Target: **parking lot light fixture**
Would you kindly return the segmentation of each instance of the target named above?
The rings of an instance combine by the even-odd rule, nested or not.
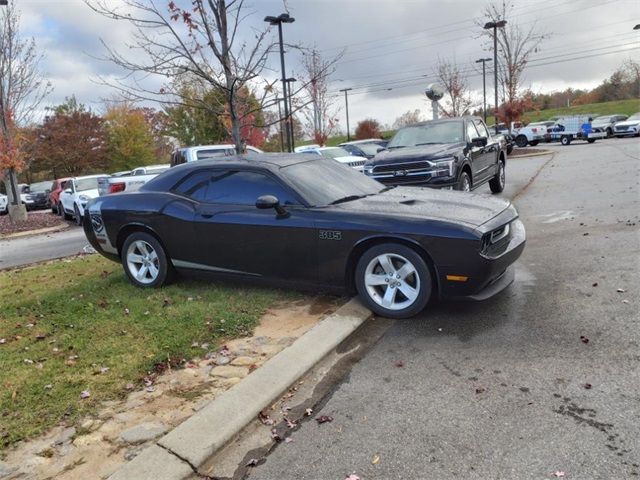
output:
[[[476,63],[482,63],[482,67],[483,89],[483,117],[485,124],[486,122],[486,116],[487,118],[486,109],[486,78],[485,74],[486,70],[485,68],[486,62],[489,62],[493,60],[490,58],[482,58],[477,60],[476,59]]]
[[[503,28],[507,23],[506,19],[493,22],[487,22],[483,28],[487,30],[493,29],[494,57],[494,82],[495,96],[494,111],[495,129],[495,133],[498,134],[498,121],[497,117],[498,101],[498,82],[497,73],[498,69],[497,54],[497,28]]]
[[[345,98],[346,117],[347,137],[347,141],[350,141],[350,135],[349,120],[348,99],[348,91],[352,90],[352,88],[344,88],[346,89],[341,89],[340,92],[344,92]]]
[[[279,40],[281,67],[283,91],[285,114],[285,119],[289,119],[289,110],[286,99],[288,98],[287,91],[286,75],[285,68],[284,49],[282,29],[282,23],[292,23],[296,20],[287,13],[284,13],[276,17],[274,16],[266,16],[263,20],[271,25],[278,25]],[[289,129],[287,129],[287,150],[292,153],[292,143]]]
[[[287,85],[288,93],[289,117],[286,122],[288,128],[291,141],[291,148],[294,149],[295,147],[294,131],[293,124],[293,109],[292,102],[293,92],[292,94],[293,87],[292,83],[297,82],[295,78],[286,78],[285,80]],[[284,103],[287,103],[286,98]]]

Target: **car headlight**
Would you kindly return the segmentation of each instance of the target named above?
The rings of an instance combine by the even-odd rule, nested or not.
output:
[[[434,176],[453,176],[453,172],[455,160],[451,159],[452,160],[445,160],[432,162],[435,170]]]

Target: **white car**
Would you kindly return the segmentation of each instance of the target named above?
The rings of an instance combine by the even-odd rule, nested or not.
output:
[[[131,171],[130,175],[105,177],[99,179],[98,184],[99,196],[121,192],[135,192],[147,182],[170,168],[170,164],[161,164],[159,165],[154,165],[139,167]]]
[[[171,167],[185,163],[205,159],[236,155],[235,145],[231,144],[221,144],[219,145],[212,145],[189,147],[180,148],[173,152],[171,159]],[[263,151],[253,146],[247,146],[246,151],[247,155],[258,154],[263,154]]]
[[[640,136],[640,112],[634,114],[624,121],[616,123],[613,130],[613,134],[617,137],[630,136]]]
[[[64,188],[60,194],[59,199],[59,205],[63,208],[59,208],[60,215],[66,220],[74,219],[77,225],[81,225],[84,214],[85,207],[88,201],[99,196],[98,187],[98,180],[107,176],[105,175],[91,175],[89,176],[76,177],[65,182]]]
[[[8,198],[5,194],[0,194],[0,215],[4,215],[7,214],[8,210]]]
[[[515,144],[519,147],[526,147],[527,145],[536,146],[539,142],[544,140],[547,133],[548,125],[549,122],[534,122],[520,128],[512,134],[515,139]]]
[[[341,147],[325,147],[307,146],[307,148],[302,147],[295,149],[296,153],[309,153],[323,156],[324,157],[331,158],[343,164],[345,164],[359,171],[362,171],[367,159],[366,157],[351,155],[348,151]]]

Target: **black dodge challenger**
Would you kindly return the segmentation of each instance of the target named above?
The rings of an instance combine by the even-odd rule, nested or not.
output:
[[[400,319],[420,313],[431,297],[466,297],[482,301],[507,287],[513,280],[512,266],[525,246],[525,230],[514,207],[507,201],[485,196],[421,188],[387,187],[334,160],[297,154],[266,154],[258,158],[232,157],[188,163],[171,169],[148,182],[138,192],[116,194],[97,198],[89,202],[83,224],[89,242],[103,255],[121,263],[131,282],[140,287],[158,287],[169,281],[176,271],[207,271],[219,276],[258,279],[280,284],[339,292],[357,292],[366,305],[379,315]]]

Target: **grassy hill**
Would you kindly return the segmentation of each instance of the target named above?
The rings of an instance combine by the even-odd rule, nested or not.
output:
[[[585,114],[593,114],[594,116],[616,114],[631,115],[640,111],[640,98],[627,100],[606,102],[551,109],[529,112],[525,113],[524,118],[525,123],[537,121],[546,120],[554,116]],[[347,140],[345,135],[328,138],[327,146],[335,146]],[[395,132],[391,130],[382,133],[383,138],[391,138]],[[311,141],[296,142],[296,146],[314,143]],[[487,124],[494,124],[493,117],[487,117]]]

